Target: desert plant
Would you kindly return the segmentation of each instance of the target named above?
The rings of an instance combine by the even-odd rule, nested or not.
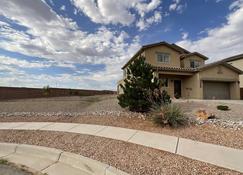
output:
[[[49,96],[50,94],[50,86],[48,85],[46,86],[44,86],[43,89],[43,95],[45,96]]]
[[[156,106],[160,107],[158,106],[162,106],[167,105],[171,103],[171,98],[168,94],[167,91],[158,89],[154,89],[154,91],[150,91],[148,97],[148,102],[149,100],[152,104],[152,107]]]
[[[0,159],[0,164],[6,165],[7,163],[8,165],[8,161],[4,159]]]
[[[227,111],[230,110],[228,106],[224,105],[218,105],[217,108],[219,110]]]
[[[176,128],[180,126],[186,125],[188,122],[188,118],[186,117],[185,116],[180,107],[173,104],[168,104],[170,105],[165,105],[158,108],[154,110],[153,114],[153,118],[155,123],[161,126],[165,126],[168,125],[174,128]]]
[[[153,69],[151,65],[145,62],[145,58],[143,57],[139,57],[141,58],[136,59],[126,68],[127,72],[127,74],[124,85],[120,85],[123,90],[123,94],[122,94],[118,96],[119,104],[120,106],[124,108],[129,107],[127,108],[131,111],[142,112],[147,112],[150,110],[152,103],[148,99],[149,94],[150,96],[150,92],[154,92],[155,89],[159,89],[159,80],[153,76]]]

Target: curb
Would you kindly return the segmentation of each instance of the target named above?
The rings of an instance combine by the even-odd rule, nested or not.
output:
[[[4,159],[10,162],[16,163],[17,164],[24,165],[34,170],[39,172],[46,173],[49,175],[59,175],[70,174],[74,175],[78,174],[97,175],[129,175],[129,174],[108,165],[92,159],[76,154],[67,152],[63,152],[62,150],[51,148],[39,146],[30,145],[22,144],[0,143],[0,159]]]
[[[165,151],[179,155],[189,158],[204,162],[243,173],[243,150],[213,144],[205,143],[177,137],[143,131],[110,126],[96,125],[69,123],[33,122],[19,122],[1,123],[0,121],[0,129],[28,130],[53,131],[69,132],[73,133],[82,134],[86,134],[99,137],[103,137],[116,140],[123,141],[130,143],[136,144],[160,150]],[[0,154],[1,156],[1,149]]]

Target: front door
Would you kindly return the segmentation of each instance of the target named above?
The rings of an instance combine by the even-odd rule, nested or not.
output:
[[[181,96],[181,80],[174,80],[174,97],[176,98],[180,98]]]

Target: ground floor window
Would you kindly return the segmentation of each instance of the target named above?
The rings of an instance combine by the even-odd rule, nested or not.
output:
[[[168,87],[168,78],[160,78],[161,86],[164,87]]]

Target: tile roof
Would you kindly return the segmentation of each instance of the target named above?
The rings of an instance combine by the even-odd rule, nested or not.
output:
[[[209,63],[211,64],[206,64],[196,68],[189,68],[173,67],[169,67],[153,66],[153,67],[154,70],[163,71],[180,72],[184,72],[193,73],[199,72],[205,70],[214,66],[221,65],[222,65],[240,74],[243,74],[243,71],[242,71],[231,65],[221,61],[216,61],[218,62]]]
[[[155,70],[164,71],[173,71],[178,72],[176,71],[181,72],[192,72],[190,73],[195,72],[196,72],[199,70],[195,68],[188,68],[174,67],[167,67],[153,66],[154,71]]]

